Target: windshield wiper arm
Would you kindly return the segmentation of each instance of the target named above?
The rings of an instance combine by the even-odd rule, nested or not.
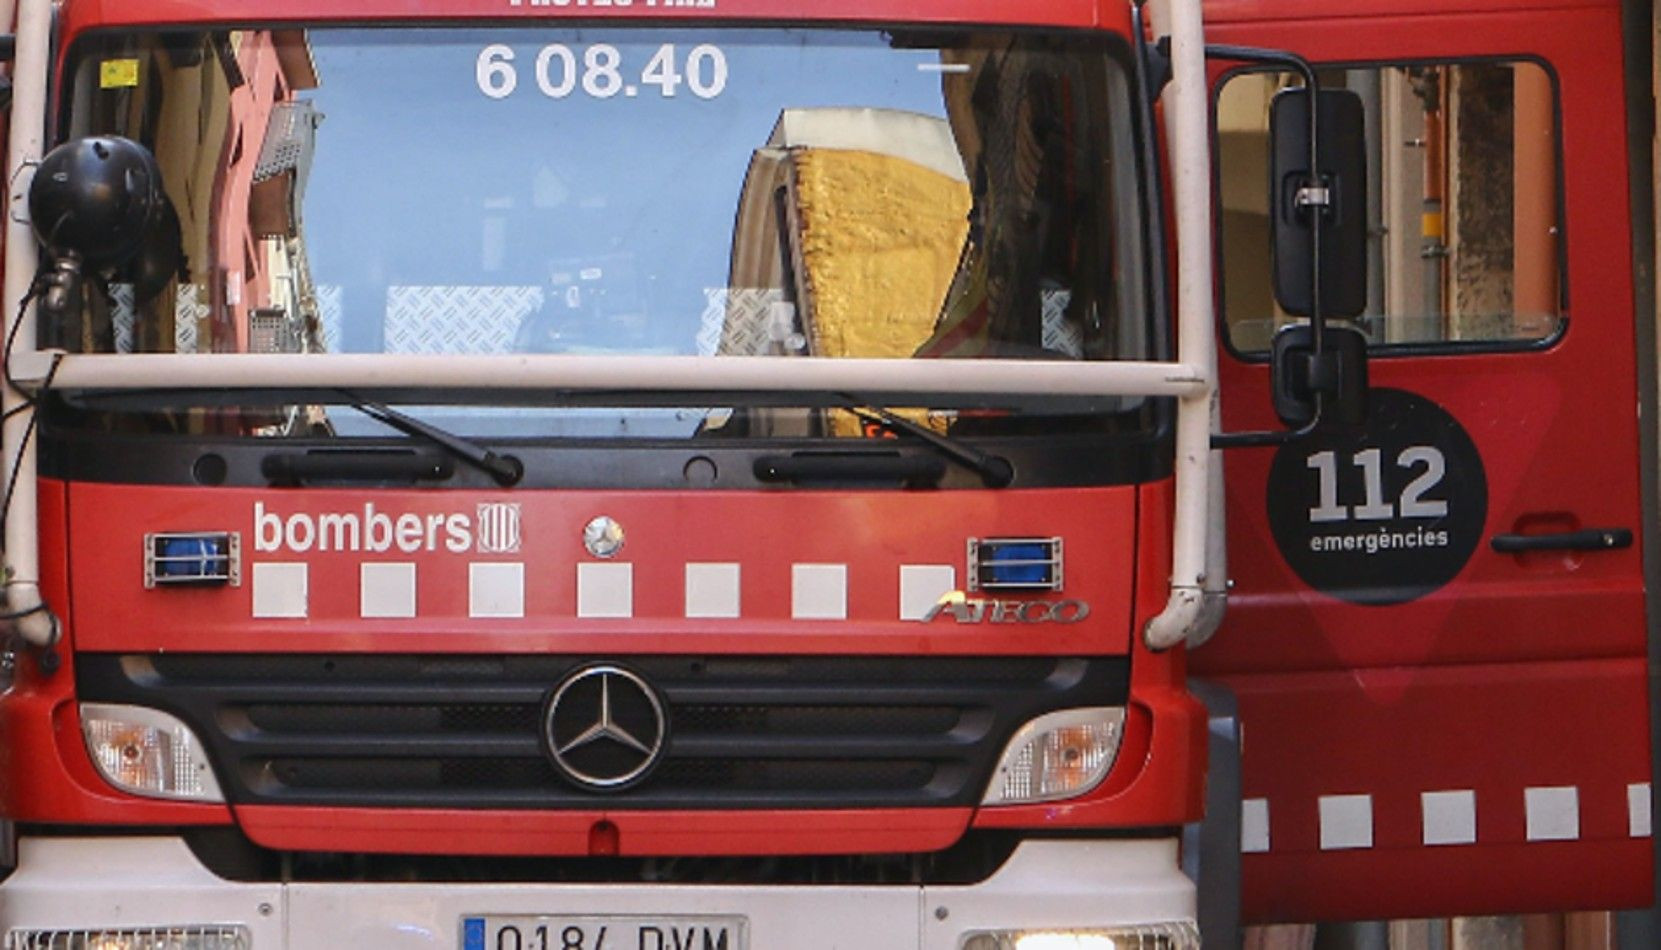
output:
[[[907,435],[926,442],[942,454],[977,473],[988,487],[995,488],[1007,487],[1013,481],[1014,471],[1010,461],[983,451],[963,441],[949,437],[883,407],[863,405],[847,394],[841,394],[846,401],[844,408],[863,420],[879,425],[891,432]]]
[[[505,487],[515,484],[524,476],[523,466],[515,457],[499,455],[478,444],[448,432],[380,403],[359,399],[348,394],[351,406],[373,419],[408,435],[425,439],[456,457],[487,473],[499,484]]]

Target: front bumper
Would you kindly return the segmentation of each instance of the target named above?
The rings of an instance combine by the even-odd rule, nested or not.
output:
[[[956,950],[965,934],[984,930],[1133,925],[1194,918],[1194,885],[1178,871],[1175,840],[1031,841],[1022,844],[998,872],[979,884],[960,886],[812,886],[301,883],[239,883],[222,880],[203,867],[180,839],[167,837],[89,838],[23,838],[16,872],[0,886],[0,934],[22,930],[237,925],[248,929],[251,950],[363,950],[458,950],[462,917],[483,914],[566,914],[599,915],[741,914],[749,918],[750,950],[856,947],[871,950]]]

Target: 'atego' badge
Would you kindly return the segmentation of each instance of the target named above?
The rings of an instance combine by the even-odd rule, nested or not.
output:
[[[922,622],[927,623],[944,614],[950,615],[960,624],[995,623],[999,624],[1076,623],[1086,619],[1090,613],[1089,603],[1077,599],[1055,600],[1013,600],[968,598],[960,591],[953,591],[941,596],[922,618]]]
[[[1375,389],[1369,395],[1369,422],[1362,432],[1321,433],[1283,445],[1276,453],[1268,478],[1267,507],[1271,529],[1282,556],[1302,580],[1321,592],[1354,603],[1379,606],[1398,604],[1425,596],[1451,581],[1469,560],[1481,538],[1486,519],[1487,487],[1482,461],[1473,441],[1452,415],[1429,399],[1403,390]]]

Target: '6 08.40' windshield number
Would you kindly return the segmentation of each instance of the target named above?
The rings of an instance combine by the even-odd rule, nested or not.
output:
[[[728,76],[727,60],[721,48],[707,43],[693,46],[682,55],[676,44],[663,44],[642,64],[625,62],[625,55],[615,46],[603,43],[574,48],[563,44],[550,44],[541,48],[529,63],[523,63],[512,48],[501,43],[483,47],[476,60],[475,79],[480,92],[493,99],[504,99],[519,89],[522,68],[542,95],[558,100],[579,93],[590,98],[607,99],[620,95],[631,99],[653,90],[661,98],[675,98],[682,87],[699,99],[714,99],[724,91]]]

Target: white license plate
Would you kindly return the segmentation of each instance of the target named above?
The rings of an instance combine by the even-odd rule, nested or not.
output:
[[[462,950],[747,950],[747,918],[733,915],[670,915],[648,916],[616,915],[482,915],[462,918]]]

